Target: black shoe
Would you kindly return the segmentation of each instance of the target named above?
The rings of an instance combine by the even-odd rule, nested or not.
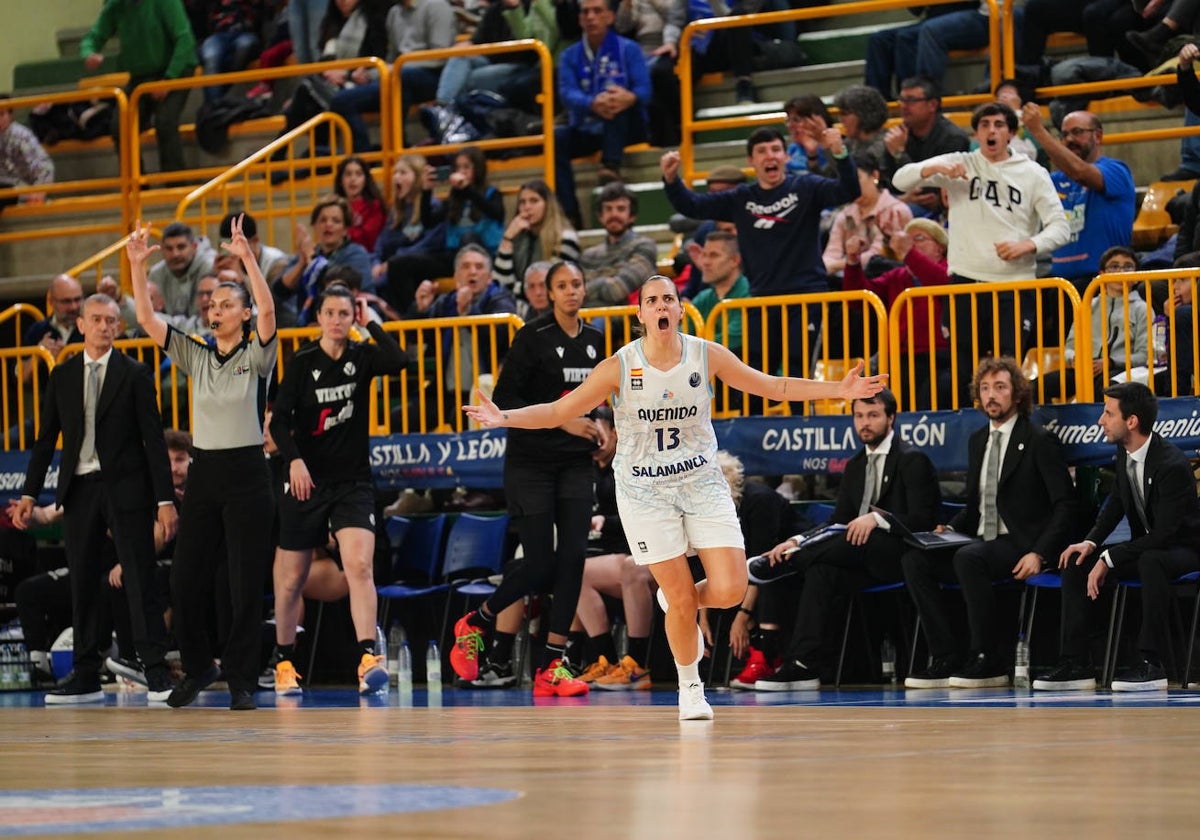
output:
[[[485,662],[476,679],[466,682],[466,687],[484,689],[513,687],[517,681],[511,662],[502,665]],[[574,675],[579,676],[574,666],[568,665],[568,667]]]
[[[1144,31],[1131,31],[1126,33],[1126,41],[1137,50],[1151,63],[1156,63],[1159,56],[1167,42],[1175,35],[1175,31],[1161,22]]]
[[[170,706],[174,708],[180,708],[191,704],[196,700],[200,692],[219,679],[220,669],[214,664],[210,664],[208,668],[197,677],[190,675],[185,676],[169,695],[166,702]]]
[[[251,691],[243,689],[231,689],[230,694],[230,710],[238,711],[253,710],[257,709],[257,705],[253,694]]]
[[[1095,668],[1078,658],[1064,657],[1054,669],[1033,681],[1032,686],[1034,690],[1051,690],[1066,691],[1095,689],[1097,685],[1095,677]]]
[[[935,658],[929,666],[923,670],[912,673],[905,679],[905,687],[911,689],[927,689],[948,688],[950,684],[950,676],[957,670],[958,662],[957,658],[949,656]]]
[[[144,686],[148,684],[146,675],[138,661],[117,657],[108,657],[105,661],[106,668],[115,675],[123,677],[134,683]]]
[[[147,698],[149,702],[156,703],[167,701],[175,686],[171,679],[169,670],[164,663],[149,668],[145,674],[147,690]]]
[[[803,663],[797,660],[791,660],[785,662],[775,673],[757,680],[754,685],[754,691],[793,691],[820,690],[820,678],[817,672],[805,667]]]
[[[737,80],[735,88],[735,100],[736,104],[753,104],[757,102],[757,96],[751,79],[747,78],[741,78]]]
[[[761,555],[750,558],[747,563],[747,571],[750,582],[761,585],[769,584],[798,573],[799,565],[791,559],[797,555],[786,556],[778,563],[772,564],[766,556]]]
[[[968,657],[965,667],[950,675],[949,684],[951,688],[983,688],[1008,686],[1010,682],[1008,670],[994,655],[981,652]]]
[[[1187,181],[1200,179],[1200,172],[1195,171],[1182,166],[1176,170],[1162,175],[1160,181]]]
[[[97,675],[85,677],[73,672],[45,695],[45,705],[73,705],[100,702],[104,702],[104,694]]]
[[[1132,691],[1150,691],[1167,689],[1167,680],[1165,672],[1162,666],[1144,660],[1134,666],[1121,669],[1116,675],[1111,687],[1113,691],[1127,692]]]

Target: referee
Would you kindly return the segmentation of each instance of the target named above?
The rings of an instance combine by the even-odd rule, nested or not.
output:
[[[213,658],[218,653],[229,689],[231,710],[256,709],[253,693],[260,668],[262,602],[261,591],[266,559],[270,555],[273,500],[267,466],[262,454],[263,437],[262,416],[267,381],[274,371],[277,350],[274,300],[238,218],[231,223],[231,241],[221,246],[242,261],[253,292],[256,315],[248,291],[237,283],[221,282],[212,295],[208,316],[215,347],[182,333],[154,312],[147,291],[146,259],[159,246],[147,246],[148,227],[136,229],[127,243],[138,323],[191,380],[194,452],[172,568],[174,627],[186,676],[166,700],[171,707],[187,706],[221,674]],[[222,650],[215,650],[214,603],[227,597],[216,593],[221,566],[227,566],[231,623]]]

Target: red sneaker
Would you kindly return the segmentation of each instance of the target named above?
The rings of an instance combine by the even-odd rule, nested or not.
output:
[[[479,672],[479,658],[484,649],[484,639],[481,630],[468,622],[468,617],[474,613],[469,613],[457,621],[454,627],[455,643],[450,652],[450,663],[457,676],[466,681],[476,680]]]
[[[571,671],[566,667],[561,659],[554,659],[546,669],[537,671],[534,681],[533,690],[533,696],[538,697],[554,696],[565,697],[577,696],[589,693],[589,685],[574,677]]]
[[[768,663],[763,652],[751,647],[745,666],[739,674],[730,681],[730,687],[747,690],[754,690],[756,681],[774,673],[774,669]]]

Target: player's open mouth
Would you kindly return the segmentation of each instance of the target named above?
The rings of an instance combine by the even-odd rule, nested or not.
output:
[[[665,316],[661,316],[658,321],[658,329],[666,331],[669,327],[669,319]]]

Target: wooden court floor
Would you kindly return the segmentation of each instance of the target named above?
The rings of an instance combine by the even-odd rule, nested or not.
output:
[[[1195,692],[1172,692],[1184,701],[1126,708],[1109,699],[1084,708],[1046,703],[951,704],[893,696],[892,701],[858,704],[844,691],[831,703],[717,706],[714,723],[679,723],[670,692],[601,704],[553,700],[544,705],[347,708],[267,708],[236,714],[221,708],[0,708],[0,788],[17,806],[0,805],[0,836],[31,830],[79,807],[82,791],[98,826],[119,826],[97,837],[248,838],[372,837],[455,838],[778,838],[805,837],[1192,838],[1200,834],[1200,713]],[[104,793],[131,788],[164,791],[162,801],[198,785],[225,788],[244,814],[234,823],[135,829],[120,816],[138,815]],[[409,803],[398,813],[362,815],[350,796],[348,816],[298,818],[290,796],[260,791],[275,786],[396,785]],[[441,788],[495,794],[501,801],[436,806]],[[52,794],[63,789],[75,792],[66,803]]]

